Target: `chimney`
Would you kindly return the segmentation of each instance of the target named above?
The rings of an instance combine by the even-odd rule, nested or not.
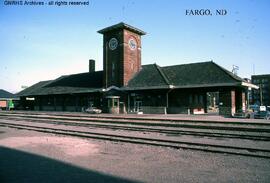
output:
[[[95,72],[95,60],[91,59],[89,61],[89,70],[90,74],[91,72]]]

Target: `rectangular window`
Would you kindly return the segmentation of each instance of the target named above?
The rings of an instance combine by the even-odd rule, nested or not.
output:
[[[108,107],[113,107],[113,101],[110,99],[108,99]]]
[[[190,93],[189,98],[189,104],[192,104],[193,100],[193,97]]]
[[[113,104],[114,102],[113,107],[118,107],[118,100],[114,99],[114,100]]]
[[[132,61],[131,62],[131,66],[130,64],[131,67],[132,72],[134,69],[134,65]]]
[[[201,94],[199,97],[199,102],[202,106],[203,104],[203,96]]]
[[[112,63],[112,80],[116,79],[115,78],[115,65],[116,64]]]
[[[199,95],[194,95],[194,103],[197,104],[199,103],[198,96]]]

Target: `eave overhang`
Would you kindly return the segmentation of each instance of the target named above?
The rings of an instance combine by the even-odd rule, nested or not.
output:
[[[257,89],[258,87],[255,85],[243,82],[234,82],[232,83],[225,83],[207,84],[203,84],[185,85],[169,85],[161,86],[137,87],[123,87],[122,89],[127,91],[136,90],[143,90],[160,89],[181,89],[198,88],[202,88],[219,87],[249,87]]]

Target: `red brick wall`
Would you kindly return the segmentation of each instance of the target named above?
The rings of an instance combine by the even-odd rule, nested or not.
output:
[[[246,109],[246,100],[245,91],[240,89],[238,90],[236,90],[236,102],[237,100],[236,104],[236,108],[237,112],[241,111],[245,111]]]
[[[103,71],[104,69],[103,76],[103,84],[105,88],[112,86],[112,85],[117,86],[121,86],[121,79],[122,71],[121,67],[123,62],[123,31],[121,30],[117,30],[119,31],[114,31],[104,34],[103,43]],[[118,41],[118,45],[116,49],[114,50],[110,50],[108,44],[111,38],[116,38]],[[114,70],[115,74],[115,78],[112,78],[112,65],[114,64],[116,69]]]
[[[105,88],[109,87],[113,85],[119,87],[127,85],[128,81],[140,70],[141,64],[141,36],[137,34],[127,30],[118,30],[116,31],[112,31],[104,34],[103,43],[103,64],[104,72],[103,79],[103,84]],[[111,38],[116,38],[118,41],[118,47],[114,50],[109,50],[108,44]],[[130,38],[133,38],[136,42],[137,46],[135,50],[131,50],[128,44]],[[113,63],[115,68],[114,71],[113,70]],[[113,79],[113,72],[115,76]]]
[[[231,109],[232,107],[231,111],[232,115],[236,112],[236,99],[235,90],[232,90],[230,91],[231,95]]]
[[[229,116],[234,115],[234,114],[236,111],[236,101],[235,90],[226,90],[224,91],[220,91],[219,94],[219,98],[221,104],[223,104],[219,106],[219,114],[222,115]]]
[[[245,111],[246,111],[246,96],[245,92],[242,92],[242,110]]]
[[[128,84],[128,82],[134,75],[136,73],[140,70],[141,66],[141,36],[135,33],[131,32],[127,30],[124,30],[124,53],[123,72],[123,83],[122,83],[124,86]],[[137,45],[136,49],[132,50],[132,48],[131,50],[128,43],[130,39],[136,40],[135,41]]]

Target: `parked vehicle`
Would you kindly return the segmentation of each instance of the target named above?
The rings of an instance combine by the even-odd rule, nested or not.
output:
[[[239,110],[235,113],[233,117],[236,118],[254,118],[253,115],[254,117],[253,113],[254,115],[253,109],[248,109],[244,111],[243,110]]]
[[[254,118],[257,119],[265,119],[269,120],[270,118],[270,111],[258,111],[258,112],[254,114]]]
[[[102,110],[95,107],[90,107],[86,109],[85,108],[85,112],[92,114],[99,114],[103,111]]]
[[[249,108],[250,109],[254,112],[258,112],[260,108],[260,106],[256,105],[250,105]]]

